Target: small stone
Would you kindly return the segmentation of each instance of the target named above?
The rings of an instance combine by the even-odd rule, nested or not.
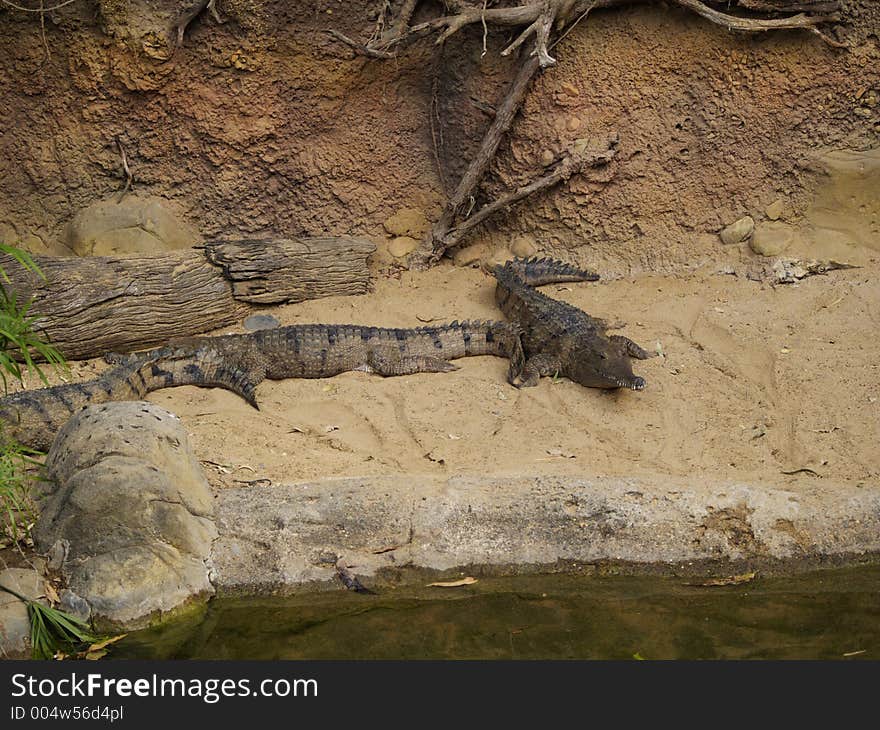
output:
[[[754,220],[749,216],[745,216],[724,228],[719,234],[723,243],[728,245],[742,242],[749,238],[753,233],[755,226]]]
[[[472,266],[478,264],[488,253],[488,248],[484,243],[479,243],[468,247],[457,250],[453,257],[453,261],[456,266],[463,267]]]
[[[783,217],[785,213],[785,202],[781,199],[777,199],[765,208],[765,213],[770,220],[776,221]]]
[[[384,222],[383,225],[387,232],[393,236],[398,237],[409,237],[417,239],[421,239],[427,231],[429,227],[429,223],[425,215],[421,210],[414,208],[405,208],[400,210]]]
[[[417,239],[407,236],[398,236],[393,239],[388,246],[388,250],[391,255],[397,258],[402,258],[415,251],[419,244]]]
[[[536,253],[537,249],[534,237],[525,233],[515,238],[509,248],[516,257],[526,258],[532,256]]]
[[[579,89],[572,84],[567,82],[560,83],[561,90],[567,94],[571,96],[575,97],[580,95]]]
[[[550,149],[546,149],[541,152],[540,162],[544,167],[548,166],[554,162],[556,158],[556,156]]]
[[[243,325],[245,330],[249,332],[274,329],[279,327],[280,323],[278,319],[271,315],[261,314],[256,314],[250,316],[245,319]]]
[[[491,256],[488,262],[490,266],[501,265],[514,258],[512,251],[505,247],[496,249]]]
[[[571,117],[567,120],[566,127],[570,131],[577,131],[581,127],[582,123],[580,119],[576,117]]]
[[[750,243],[751,249],[757,254],[768,257],[775,256],[783,252],[793,242],[794,234],[790,226],[783,223],[763,223],[755,228]]]

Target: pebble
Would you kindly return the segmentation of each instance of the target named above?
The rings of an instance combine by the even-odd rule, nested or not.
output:
[[[488,253],[488,247],[481,242],[466,248],[462,248],[456,251],[453,257],[453,261],[456,266],[463,267],[472,266],[479,263]]]
[[[773,221],[779,220],[780,218],[784,217],[786,211],[785,207],[785,203],[782,199],[778,199],[766,207],[765,212],[768,218]]]
[[[388,244],[388,250],[391,255],[397,258],[403,258],[417,249],[420,243],[417,239],[407,236],[397,236]]]
[[[245,330],[249,332],[260,330],[274,329],[280,327],[280,322],[273,315],[259,314],[249,316],[245,319],[243,325]]]
[[[534,237],[528,234],[524,234],[516,237],[511,244],[510,249],[515,256],[524,258],[532,256],[536,253],[537,249],[536,243]]]
[[[735,244],[746,240],[751,236],[754,230],[755,226],[754,220],[749,216],[744,216],[726,227],[719,234],[721,239],[724,244]]]
[[[794,233],[788,224],[767,222],[756,227],[750,242],[751,249],[756,253],[763,256],[770,257],[780,254],[790,245],[794,238]]]

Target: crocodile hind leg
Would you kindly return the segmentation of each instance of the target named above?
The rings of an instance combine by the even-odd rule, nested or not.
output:
[[[645,350],[630,339],[622,335],[610,335],[608,339],[618,344],[622,349],[624,353],[630,357],[642,360],[648,359],[653,357],[657,354]]]
[[[558,356],[542,353],[528,358],[520,376],[520,383],[512,383],[520,388],[527,387],[533,387],[538,384],[540,377],[545,376],[555,375],[561,372],[561,362]]]
[[[459,369],[456,365],[444,359],[425,355],[399,355],[391,353],[373,351],[368,354],[366,366],[372,371],[383,376],[398,376],[418,373],[437,372],[449,372]]]

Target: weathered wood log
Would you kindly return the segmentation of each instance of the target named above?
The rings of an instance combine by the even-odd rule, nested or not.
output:
[[[237,323],[258,304],[278,304],[328,296],[363,294],[369,286],[368,257],[376,248],[369,240],[344,237],[211,242],[201,247],[153,256],[71,258],[33,257],[47,280],[25,271],[9,257],[0,257],[0,264],[10,277],[8,287],[21,302],[34,297],[31,313],[40,317],[38,328],[69,360],[99,356],[110,351],[128,351],[162,344],[175,337],[191,336]]]

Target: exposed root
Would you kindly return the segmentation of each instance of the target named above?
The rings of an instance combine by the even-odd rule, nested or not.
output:
[[[368,45],[359,43],[336,30],[328,29],[326,33],[353,49],[357,54],[372,58],[385,59],[396,57],[394,53],[373,48]]]
[[[189,25],[203,12],[207,10],[218,24],[222,24],[226,21],[220,16],[216,6],[216,0],[200,0],[193,7],[183,13],[174,26],[176,41],[176,47],[182,46],[185,33]]]
[[[575,143],[565,156],[553,165],[551,172],[486,205],[450,230],[442,240],[446,250],[459,245],[467,233],[497,212],[508,208],[526,198],[541,192],[569,179],[574,175],[582,172],[589,167],[597,167],[610,163],[616,155],[617,135],[609,140],[606,149],[597,151],[588,149],[585,145]]]
[[[388,2],[380,14],[378,29],[369,43],[362,45],[335,31],[328,32],[360,54],[376,58],[392,58],[404,43],[427,34],[437,33],[436,43],[441,44],[469,25],[479,23],[483,26],[484,49],[488,26],[520,28],[519,34],[501,53],[506,56],[518,50],[523,51],[523,62],[503,102],[497,109],[480,147],[448,201],[442,214],[409,260],[411,268],[423,268],[438,261],[447,249],[458,244],[466,233],[495,212],[569,177],[589,162],[572,155],[560,162],[553,172],[471,214],[480,182],[494,157],[504,134],[508,131],[535,74],[557,63],[549,51],[593,10],[660,2],[661,0],[525,0],[522,4],[502,7],[489,7],[486,1],[444,0],[448,14],[410,27],[417,0],[405,0],[391,31],[382,33]],[[666,4],[673,3],[729,30],[749,33],[788,29],[801,29],[814,33],[832,47],[846,47],[819,27],[839,20],[840,3],[835,0],[662,0]],[[438,151],[438,133],[435,127],[436,98],[432,98],[431,131],[439,173],[443,178]],[[751,17],[746,14],[755,12],[772,17]],[[534,46],[529,50],[526,45],[534,36]],[[456,218],[465,219],[456,225]],[[551,42],[555,30],[558,36]]]

